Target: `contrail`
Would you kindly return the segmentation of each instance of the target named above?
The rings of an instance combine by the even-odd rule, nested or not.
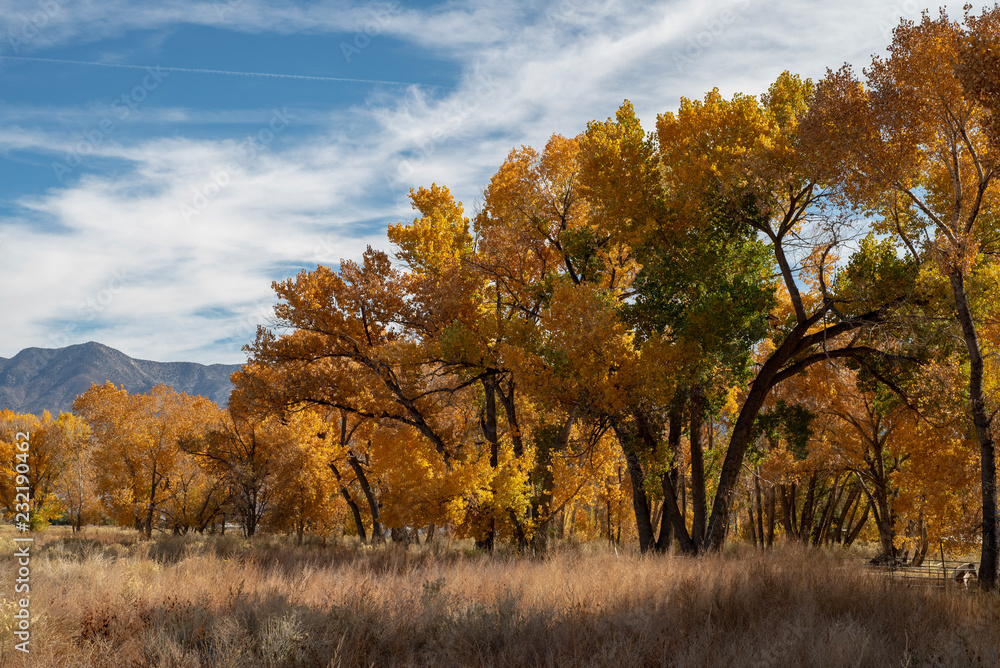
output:
[[[0,60],[12,60],[94,66],[114,68],[143,70],[152,69],[175,72],[228,75],[250,77],[264,77],[286,79],[378,84],[405,86],[419,85],[436,88],[440,86],[398,81],[334,77],[258,72],[235,71],[211,69],[137,65],[46,58],[0,55]]]

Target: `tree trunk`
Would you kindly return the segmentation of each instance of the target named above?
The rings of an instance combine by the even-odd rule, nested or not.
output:
[[[756,508],[756,521],[757,523],[756,532],[759,539],[760,546],[762,550],[766,547],[765,542],[762,495],[759,480],[759,473],[760,469],[758,465],[755,470],[754,481],[754,501]]]
[[[496,387],[494,378],[484,378],[482,382],[485,396],[485,402],[484,411],[481,417],[481,428],[485,439],[490,447],[490,467],[495,472],[499,464],[499,450],[496,405]],[[476,542],[476,547],[490,552],[494,551],[496,536],[496,520],[491,510],[487,522],[486,535]]]
[[[798,530],[796,518],[796,491],[794,482],[789,484],[782,484],[780,487],[780,495],[779,499],[783,516],[783,522],[786,538],[798,539]]]
[[[687,501],[688,497],[687,491],[688,487],[687,481],[687,477],[685,473],[681,473],[680,476],[681,480],[680,481],[681,488],[680,493],[680,506],[682,519],[686,527],[688,512],[688,505]]]
[[[151,473],[151,485],[146,514],[143,526],[143,533],[147,538],[151,538],[152,522],[156,504],[156,489],[158,485],[158,481],[156,469],[156,464],[154,463]]]
[[[547,550],[549,545],[549,530],[551,526],[551,507],[553,496],[554,481],[552,469],[552,456],[554,451],[563,451],[568,448],[569,442],[576,416],[575,410],[568,415],[558,432],[554,443],[548,442],[539,443],[536,449],[538,459],[535,469],[535,476],[540,482],[541,489],[537,496],[536,518],[542,518],[532,539],[532,547],[537,551],[542,552]]]
[[[775,530],[776,518],[775,505],[775,489],[773,484],[770,484],[766,493],[767,512],[768,518],[766,540],[766,547],[770,549],[773,545]]]
[[[838,483],[838,481],[835,477],[834,482],[829,490],[827,500],[819,522],[813,531],[812,538],[812,546],[819,546],[822,542],[824,538],[836,507],[840,499],[842,488]]]
[[[729,445],[724,458],[707,531],[707,547],[712,550],[721,550],[725,540],[732,502],[747,450],[754,434],[754,424],[771,390],[788,370],[782,368],[798,354],[830,336],[849,331],[878,320],[878,312],[856,319],[851,323],[840,323],[827,327],[821,331],[809,333],[810,329],[816,325],[827,312],[821,308],[806,319],[799,319],[798,323],[760,368],[750,387],[731,432]]]
[[[894,538],[895,534],[894,515],[889,503],[886,485],[877,482],[873,485],[875,489],[874,498],[870,499],[872,503],[871,509],[874,515],[876,526],[878,530],[882,554],[887,557],[895,557],[896,551]]]
[[[610,495],[606,503],[606,516],[607,534],[609,545],[613,545],[614,541],[611,518],[612,516],[611,508]]]
[[[625,457],[631,482],[633,506],[635,515],[640,548],[641,552],[645,553],[655,544],[648,500],[644,487],[645,477],[635,451],[637,436],[626,433],[616,422],[614,429]],[[609,535],[610,533],[610,505],[609,507]]]
[[[836,533],[834,543],[842,544],[845,537],[845,523],[848,530],[852,525],[854,517],[860,504],[861,492],[859,484],[854,482],[851,487],[841,513],[838,519]]]
[[[351,510],[360,542],[365,544],[367,541],[366,530],[360,510],[357,504],[350,495],[347,489],[342,486],[341,493]]]
[[[810,479],[805,500],[799,521],[799,539],[804,542],[808,541],[809,536],[812,528],[815,498],[816,498],[815,492],[818,477],[818,473],[813,473]]]
[[[346,485],[343,483],[341,475],[336,465],[330,461],[329,466],[334,474],[339,486],[341,495],[345,500],[351,511],[356,527],[361,544],[367,542],[366,531],[361,513],[357,504],[352,498]]]
[[[907,533],[911,538],[915,537],[916,539],[913,557],[909,564],[912,566],[918,566],[922,565],[929,547],[929,543],[927,535],[926,525],[923,520],[921,514],[916,521],[909,521],[907,529]]]
[[[986,590],[997,589],[1000,564],[1000,549],[998,531],[997,480],[995,446],[992,435],[983,392],[984,362],[975,325],[965,290],[963,272],[955,271],[949,277],[952,285],[958,317],[970,359],[969,390],[973,420],[980,445],[982,496],[982,553],[978,577],[980,587]]]
[[[246,537],[250,538],[254,536],[262,513],[258,489],[252,481],[244,485],[243,492],[244,505],[243,512],[243,527]]]
[[[676,503],[676,494],[669,475],[661,475],[661,486],[665,507],[664,516],[673,528],[672,532],[679,542],[683,553],[695,555],[698,551],[698,547],[691,538]],[[639,437],[650,452],[655,451],[657,444],[648,419],[642,412],[638,412],[634,415]],[[672,412],[671,424],[679,424],[679,416]],[[657,545],[658,549],[666,549],[669,545]],[[649,531],[652,536],[652,528],[650,524]]]
[[[683,525],[685,521],[683,511],[678,513],[676,506],[677,500],[676,487],[679,476],[680,444],[682,433],[682,418],[678,409],[675,405],[669,413],[668,442],[668,447],[673,459],[670,470],[660,476],[669,479],[661,481],[661,488],[663,496],[660,529],[656,544],[657,550],[662,552],[668,550],[673,539],[674,525],[679,521],[675,515],[680,514],[680,524]],[[682,499],[685,494],[682,489]]]
[[[766,361],[751,386],[739,415],[734,425],[726,455],[723,461],[719,482],[707,531],[707,543],[710,550],[721,550],[725,540],[728,522],[731,515],[733,497],[743,464],[747,449],[752,439],[754,423],[771,389],[774,378],[789,355],[791,338],[800,328],[796,328],[783,346]]]
[[[372,517],[372,542],[385,542],[385,533],[381,524],[380,507],[379,503],[371,487],[366,474],[358,458],[349,449],[348,454],[348,461],[354,472],[368,503]]]
[[[407,548],[414,542],[414,537],[412,528],[403,526],[405,527],[392,527],[389,532],[392,543],[399,543],[403,545]]]
[[[696,384],[690,391],[690,441],[691,463],[691,491],[693,511],[691,536],[696,545],[702,547],[705,541],[707,512],[704,463],[701,437],[701,433],[704,414],[704,399],[702,387]]]
[[[522,435],[521,436],[517,415],[515,397],[515,384],[511,379],[508,383],[508,391],[505,395],[502,388],[498,385],[496,389],[499,395],[501,403],[504,407],[508,424],[508,431],[511,439],[513,452],[514,456],[519,458],[523,456],[524,451]]]
[[[867,522],[872,506],[871,501],[867,500],[865,502],[865,509],[859,521],[854,527],[849,529],[844,541],[844,547],[847,548],[851,546],[856,539]]]
[[[653,501],[651,516],[651,523],[654,528],[658,525],[660,525],[660,534],[663,530],[663,503],[660,501]],[[657,546],[659,546],[659,538],[657,538]]]
[[[508,513],[512,523],[519,552],[524,552],[528,549],[529,544],[523,524],[512,509],[508,509]]]

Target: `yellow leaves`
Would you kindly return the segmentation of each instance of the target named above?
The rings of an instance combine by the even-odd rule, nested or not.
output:
[[[616,286],[630,278],[630,271],[621,269],[631,260],[620,243],[609,243],[608,235],[593,224],[589,202],[581,196],[579,153],[579,140],[553,135],[542,154],[529,147],[514,150],[493,177],[486,191],[483,209],[476,219],[476,229],[479,240],[476,263],[489,278],[501,281],[517,300],[530,308],[530,302],[538,297],[533,291],[556,273],[569,273],[574,281],[605,281],[611,279]]]
[[[798,118],[806,112],[811,98],[815,90],[815,86],[810,79],[802,80],[798,75],[794,75],[785,70],[771,86],[766,94],[762,96],[761,101],[770,118],[782,131],[792,128],[798,123]]]
[[[994,189],[988,135],[989,119],[979,104],[976,85],[967,90],[960,78],[962,61],[970,40],[975,42],[979,21],[969,14],[964,25],[952,21],[943,10],[936,20],[925,14],[919,22],[903,21],[895,30],[887,58],[875,58],[865,71],[866,79],[864,86],[847,67],[829,74],[820,86],[806,125],[807,146],[820,159],[826,159],[851,202],[877,210],[887,208],[898,192],[918,207],[921,216],[941,234],[935,254],[945,273],[968,270],[976,258],[976,241],[963,236],[973,230],[982,200],[972,192]]]
[[[764,469],[778,480],[794,479],[818,470],[852,472],[876,498],[881,494],[895,519],[897,532],[903,534],[909,522],[923,522],[932,542],[941,537],[954,546],[959,537],[969,535],[969,508],[976,505],[977,477],[976,446],[970,441],[961,398],[950,393],[961,386],[961,371],[951,362],[934,360],[922,366],[907,387],[910,402],[919,408],[919,413],[883,388],[884,397],[858,386],[857,374],[833,362],[814,365],[807,374],[782,383],[778,393],[804,402],[816,415],[808,459],[798,463],[782,452],[770,453]]]
[[[812,94],[812,82],[784,72],[761,100],[741,93],[726,101],[715,88],[700,101],[682,98],[679,112],[661,114],[657,120],[657,132],[665,196],[669,205],[678,215],[677,224],[698,227],[710,222],[714,213],[713,206],[725,200],[744,206],[751,200],[756,214],[766,219],[778,214],[794,204],[786,200],[812,178],[808,162],[798,149],[798,118],[803,113]],[[750,221],[759,226],[761,221]]]
[[[580,191],[590,205],[594,222],[604,232],[620,238],[624,243],[634,243],[635,239],[649,233],[647,229],[661,213],[658,195],[660,178],[653,137],[644,132],[630,102],[626,100],[617,111],[615,119],[589,123],[586,133],[580,137]]]
[[[413,208],[423,214],[409,225],[398,224],[389,226],[388,233],[389,240],[399,246],[398,257],[409,265],[412,270],[435,274],[440,273],[445,266],[458,262],[472,250],[472,239],[469,233],[469,219],[465,217],[461,202],[456,203],[447,187],[434,185],[429,190],[422,187],[410,193]]]
[[[0,507],[6,510],[9,520],[18,509],[18,504],[24,501],[16,496],[27,487],[31,508],[30,518],[32,529],[44,527],[64,510],[65,504],[58,494],[58,482],[68,465],[69,455],[66,445],[76,446],[76,441],[86,437],[79,434],[74,436],[65,429],[69,422],[63,416],[54,421],[47,411],[40,418],[30,414],[20,414],[4,409],[0,414]],[[18,458],[25,452],[16,445],[26,440],[29,444],[26,458]],[[22,480],[18,482],[19,464],[28,464],[27,474],[21,468]]]
[[[880,132],[879,119],[865,112],[876,103],[891,107],[846,70],[824,82],[825,104],[814,115],[809,109],[818,95],[811,82],[785,71],[761,98],[740,94],[725,100],[717,89],[658,118],[655,138],[644,131],[628,101],[610,118],[574,138],[553,135],[542,151],[527,146],[512,150],[489,183],[472,238],[464,209],[447,188],[436,184],[410,192],[418,217],[387,232],[406,268],[394,269],[386,254],[369,249],[361,263],[344,261],[338,273],[324,266],[278,285],[280,323],[293,331],[279,337],[262,332],[254,348],[255,361],[240,378],[233,405],[252,405],[254,395],[280,409],[302,403],[336,408],[371,423],[330,453],[331,461],[356,463],[353,475],[361,481],[368,475],[388,526],[454,522],[481,537],[486,522],[503,524],[511,511],[540,524],[550,509],[574,504],[574,489],[617,505],[627,487],[612,449],[589,466],[518,438],[561,419],[581,442],[585,431],[644,408],[661,415],[683,386],[696,381],[710,387],[713,409],[724,406],[724,420],[740,411],[744,367],[734,373],[723,358],[744,355],[727,335],[723,344],[673,332],[661,337],[644,330],[641,346],[620,314],[639,268],[632,249],[674,243],[680,230],[692,241],[675,255],[705,253],[686,275],[663,284],[663,312],[678,306],[678,294],[690,289],[700,308],[686,319],[695,333],[727,329],[719,323],[772,280],[767,250],[776,251],[785,283],[769,319],[773,340],[761,341],[769,298],[754,316],[737,320],[740,350],[753,350],[762,362],[808,314],[822,307],[817,290],[819,261],[834,262],[811,234],[794,237],[808,221],[843,222],[824,211],[826,173],[851,171],[847,163]],[[757,233],[764,234],[745,254],[753,269],[717,298],[699,299],[733,275],[717,277],[710,263]],[[861,440],[833,432],[831,417],[808,465],[817,468],[859,458]],[[813,382],[802,401],[843,407],[855,399],[848,391]],[[480,386],[497,387],[503,406],[488,413]],[[933,193],[940,183],[917,177],[913,182]],[[499,464],[489,464],[490,449],[499,438]],[[703,232],[723,241],[717,249],[697,236]],[[867,154],[892,159],[890,145]],[[870,207],[890,223],[890,206]],[[803,282],[815,289],[801,296],[796,286]],[[800,471],[799,462],[787,461],[787,471]],[[809,128],[823,136],[806,143]],[[513,458],[512,450],[524,446],[525,457]],[[346,485],[361,484],[345,470]],[[831,323],[818,317],[813,332]],[[827,154],[809,153],[819,145]]]
[[[476,220],[478,232],[496,225],[522,228],[544,238],[553,239],[558,230],[574,228],[586,223],[588,208],[586,203],[577,196],[579,168],[577,160],[579,145],[577,138],[569,139],[556,134],[552,136],[541,154],[530,146],[512,150],[503,164],[492,179],[485,193],[486,200],[482,214]]]
[[[481,497],[488,488],[491,475],[488,454],[472,453],[449,468],[445,467],[433,444],[413,428],[401,425],[383,424],[372,434],[367,458],[370,475],[378,484],[383,518],[387,526],[422,526],[431,523],[444,524],[449,522],[460,523],[465,508],[470,498]]]
[[[519,458],[515,456],[509,438],[501,441],[498,452],[499,466],[493,473],[490,482],[492,497],[490,504],[496,516],[503,516],[507,509],[514,510],[520,517],[530,505],[528,477],[532,468],[534,451],[530,448]]]
[[[164,503],[174,475],[187,455],[179,449],[178,440],[198,436],[218,419],[218,407],[208,399],[176,393],[165,385],[155,386],[148,394],[129,395],[109,382],[102,386],[94,385],[74,402],[74,409],[89,425],[96,444],[93,455],[97,474],[97,486],[108,512],[121,524],[138,526],[144,521],[150,521],[156,509]]]
[[[682,98],[679,113],[666,112],[657,117],[657,132],[666,181],[672,196],[681,196],[680,183],[702,194],[712,187],[720,186],[725,192],[738,186],[744,177],[744,171],[739,159],[747,157],[755,148],[767,145],[768,120],[754,97],[738,94],[727,102],[715,87],[702,101]]]
[[[1000,8],[996,6],[975,17],[966,9],[965,22],[969,29],[963,44],[957,74],[968,97],[975,100],[987,110],[983,123],[985,134],[989,137],[994,160],[1000,152],[1000,83],[996,75],[1000,68]]]
[[[593,409],[615,413],[625,408],[630,399],[630,394],[640,383],[640,371],[632,334],[618,316],[615,305],[606,294],[591,284],[574,285],[566,280],[556,284],[548,307],[540,314],[545,333],[529,350],[511,351],[519,356],[517,368],[534,370],[523,381],[534,393],[558,399],[568,405],[576,403],[582,394]]]
[[[469,468],[463,493],[445,505],[446,517],[458,530],[460,535],[480,538],[488,532],[491,520],[502,538],[514,538],[516,532],[511,520],[511,512],[517,518],[524,518],[528,512],[531,504],[531,485],[529,477],[534,465],[534,449],[529,445],[521,457],[515,457],[510,438],[501,437],[498,447],[498,466],[494,468],[489,467],[489,452],[485,448],[475,466]],[[521,528],[530,532],[530,523],[522,523]]]
[[[905,443],[909,457],[892,481],[898,488],[898,497],[894,503],[901,511],[898,526],[901,532],[907,521],[920,517],[924,518],[930,540],[943,539],[951,546],[969,547],[968,537],[975,534],[975,520],[968,508],[977,506],[978,480],[977,448],[962,431],[951,428],[937,428],[911,415],[896,437]]]
[[[290,414],[284,425],[271,417],[261,445],[268,450],[259,453],[261,460],[268,460],[269,470],[260,471],[270,476],[266,483],[272,506],[265,517],[266,526],[279,530],[302,532],[308,531],[325,535],[346,518],[347,508],[339,494],[336,480],[329,464],[334,458],[334,434],[321,417],[313,411],[306,410]]]

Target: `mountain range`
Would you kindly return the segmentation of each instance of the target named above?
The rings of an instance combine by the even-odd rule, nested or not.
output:
[[[227,404],[232,388],[230,374],[239,369],[241,365],[208,365],[186,362],[167,363],[134,359],[117,350],[96,342],[90,342],[57,349],[27,348],[10,359],[0,358],[0,408],[39,415],[46,409],[55,416],[58,412],[71,410],[73,401],[93,383],[102,384],[109,380],[117,386],[123,386],[130,394],[146,392],[157,384],[165,384],[179,392],[204,396],[221,405]]]

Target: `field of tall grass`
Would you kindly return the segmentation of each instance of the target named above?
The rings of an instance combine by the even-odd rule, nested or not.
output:
[[[978,592],[939,591],[910,587],[866,571],[857,559],[841,559],[827,552],[786,547],[764,555],[739,546],[723,555],[695,559],[611,551],[605,544],[561,546],[543,558],[473,552],[462,544],[444,542],[405,549],[340,543],[297,547],[276,537],[250,541],[237,537],[164,537],[148,542],[127,531],[89,529],[76,538],[55,527],[36,536],[31,565],[32,652],[27,657],[13,649],[14,569],[12,532],[0,535],[0,579],[0,666],[161,666],[165,667],[340,666],[876,666],[995,666],[1000,664],[1000,598]]]

